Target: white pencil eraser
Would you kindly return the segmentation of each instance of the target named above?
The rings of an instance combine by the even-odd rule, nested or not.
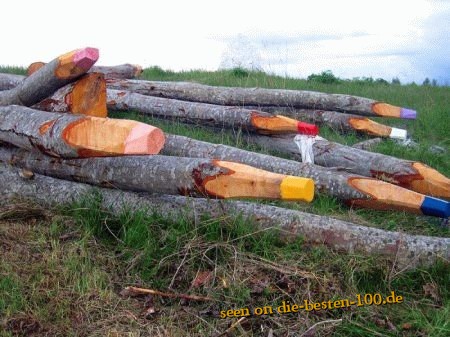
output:
[[[389,138],[400,139],[405,140],[407,137],[407,130],[396,128],[392,127],[391,130]]]

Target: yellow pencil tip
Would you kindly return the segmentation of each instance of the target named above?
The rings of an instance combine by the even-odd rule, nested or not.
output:
[[[281,195],[281,199],[286,200],[300,200],[308,202],[312,202],[314,195],[314,182],[312,179],[292,176],[288,176],[282,180],[280,187]]]

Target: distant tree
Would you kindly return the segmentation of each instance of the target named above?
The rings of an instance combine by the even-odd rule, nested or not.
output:
[[[429,86],[431,83],[428,77],[426,78],[425,79],[422,84],[424,86]]]
[[[395,85],[400,85],[401,83],[398,77],[396,77],[392,79],[391,83]]]
[[[379,84],[388,85],[389,83],[389,82],[382,78],[377,78],[375,82]]]
[[[431,85],[433,86],[437,86],[438,84],[436,79],[432,79]]]
[[[322,83],[327,84],[340,83],[342,79],[340,79],[333,74],[331,70],[327,70],[319,74],[312,74],[308,76],[307,80],[309,81]]]

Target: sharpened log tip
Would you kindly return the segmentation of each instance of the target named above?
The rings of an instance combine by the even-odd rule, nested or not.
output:
[[[414,110],[403,108],[396,106],[388,104],[388,103],[379,102],[372,105],[372,111],[379,116],[384,117],[390,117],[406,119],[416,119],[418,113]]]
[[[450,179],[446,177],[442,174],[436,170],[420,162],[416,162],[412,164],[414,169],[418,172],[422,179],[416,179],[410,182],[411,188],[421,193],[436,197],[445,198],[450,198]]]
[[[156,154],[160,152],[164,145],[165,141],[165,137],[163,132],[159,129],[149,125],[145,124],[139,124],[133,128],[128,136],[125,141],[124,154]]]
[[[370,199],[353,200],[350,204],[378,209],[390,209],[407,210],[414,213],[440,217],[445,218],[449,216],[450,208],[450,203],[444,200],[429,197],[424,195],[404,188],[371,178],[350,178],[348,182],[351,186],[365,194],[370,195]]]
[[[73,122],[66,126],[63,132],[62,137],[66,144],[78,150],[78,157],[106,156],[127,155],[146,155],[159,153],[163,146],[165,141],[164,133],[159,129],[147,124],[130,120],[123,120],[93,117],[86,117]]]
[[[55,70],[55,74],[58,78],[62,79],[66,79],[75,78],[81,75],[89,70],[94,64],[98,59],[99,55],[99,51],[95,48],[87,47],[88,48],[79,49],[65,54],[58,57],[59,64]]]

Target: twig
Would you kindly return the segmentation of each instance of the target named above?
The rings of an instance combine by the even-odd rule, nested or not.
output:
[[[382,334],[363,325],[355,322],[352,322],[350,323],[361,328],[365,330],[370,332],[371,333],[376,336],[384,337],[387,335],[383,334]]]
[[[245,319],[246,321],[246,317],[241,317],[239,320],[234,323],[227,329],[218,335],[214,336],[216,337],[220,337],[225,335],[232,331],[235,328],[242,323]]]
[[[156,295],[164,297],[175,298],[182,298],[187,300],[208,301],[215,301],[212,298],[193,295],[170,293],[161,292],[156,290],[142,288],[130,286],[123,289],[120,294],[123,296],[135,296],[151,294],[152,295]]]
[[[307,335],[310,331],[314,329],[319,325],[321,325],[329,323],[335,324],[336,323],[341,323],[342,321],[342,319],[339,319],[335,320],[327,320],[318,322],[313,325],[304,332],[301,336],[307,336]]]

